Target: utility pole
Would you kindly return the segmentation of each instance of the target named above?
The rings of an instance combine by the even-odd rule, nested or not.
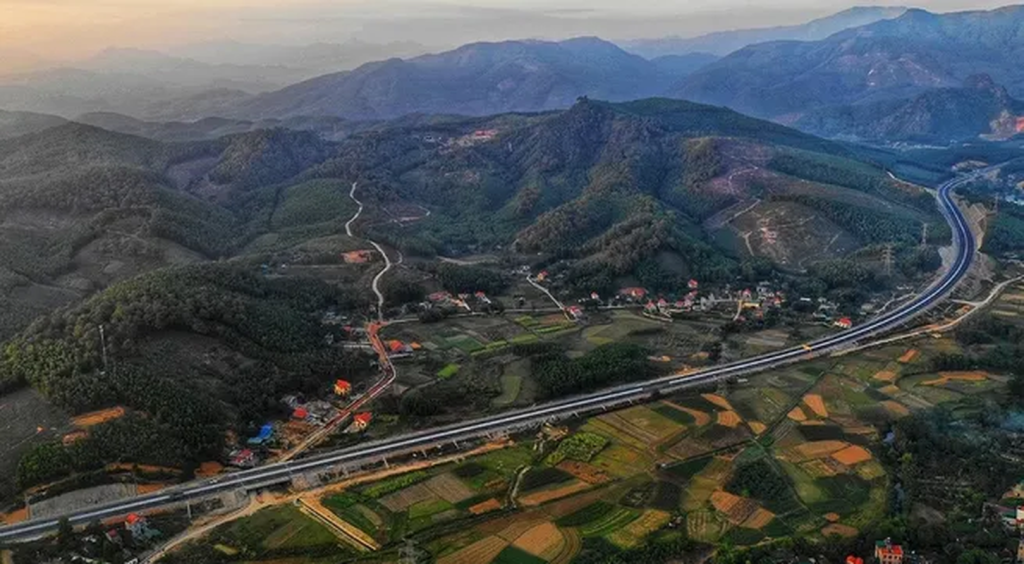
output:
[[[885,272],[886,276],[892,276],[893,258],[894,260],[893,251],[893,243],[888,243],[884,246],[882,258],[885,268]]]

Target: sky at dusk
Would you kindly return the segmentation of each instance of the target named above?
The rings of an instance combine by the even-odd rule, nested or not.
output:
[[[318,42],[340,43],[354,39],[375,43],[413,41],[441,49],[472,41],[523,38],[553,39],[592,34],[613,40],[672,35],[690,36],[718,30],[799,23],[844,9],[859,3],[839,0],[649,0],[634,3],[617,0],[363,0],[168,0],[0,0],[0,53],[8,65],[31,67],[44,61],[69,61],[85,58],[110,46],[160,49],[182,44],[230,40],[251,43],[300,45]],[[1007,3],[987,0],[927,0],[914,5],[937,11],[992,8]],[[878,2],[887,6],[900,2]]]

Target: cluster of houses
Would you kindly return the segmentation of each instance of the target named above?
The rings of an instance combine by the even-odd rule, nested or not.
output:
[[[322,425],[334,418],[337,414],[337,409],[329,402],[322,400],[317,400],[309,401],[304,403],[299,397],[293,395],[289,395],[282,398],[282,402],[292,410],[292,419],[315,425]]]
[[[426,309],[437,307],[453,307],[466,310],[468,312],[473,312],[473,306],[483,307],[493,304],[493,300],[482,291],[477,291],[473,293],[461,293],[454,295],[446,291],[438,291],[427,296],[427,301],[420,304],[421,308]]]
[[[781,307],[786,299],[782,292],[774,290],[768,282],[759,283],[754,289],[745,289],[737,291],[731,291],[727,288],[722,296],[714,293],[701,294],[699,281],[691,279],[687,284],[686,290],[678,299],[670,300],[660,296],[656,301],[643,287],[628,287],[620,289],[613,303],[642,304],[645,313],[649,315],[658,315],[668,317],[682,313],[710,311],[721,303],[738,303],[741,310],[761,310]]]
[[[111,526],[100,535],[88,535],[82,538],[81,552],[72,554],[70,558],[59,560],[65,562],[88,564],[108,564],[110,555],[109,544],[117,547],[117,561],[127,564],[137,564],[141,559],[131,554],[163,534],[157,529],[153,527],[145,516],[133,513],[128,515],[120,526]]]
[[[923,561],[915,555],[907,555],[901,545],[891,542],[893,541],[889,538],[875,542],[872,562],[878,564],[898,564],[923,563]],[[865,559],[854,555],[849,555],[845,560],[845,564],[865,564]]]
[[[467,147],[493,140],[500,132],[496,129],[484,129],[480,130],[476,130],[469,134],[458,137],[450,137],[442,135],[428,134],[424,135],[420,138],[424,143],[440,145],[444,147]]]

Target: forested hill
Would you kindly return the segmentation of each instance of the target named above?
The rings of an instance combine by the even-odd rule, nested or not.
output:
[[[120,404],[129,410],[130,416],[100,427],[70,449],[44,444],[21,460],[17,479],[22,487],[52,481],[74,471],[92,471],[111,461],[184,466],[219,456],[226,429],[247,430],[277,408],[282,393],[319,392],[336,376],[352,374],[357,361],[342,349],[326,345],[319,315],[328,308],[351,309],[360,298],[314,279],[272,279],[225,264],[207,264],[160,270],[119,283],[77,306],[60,309],[40,318],[26,331],[8,343],[0,356],[0,390],[28,383],[71,414]],[[105,368],[99,327],[104,326],[108,360]]]
[[[413,201],[436,211],[430,218],[404,228],[393,226],[377,230],[380,236],[412,253],[459,253],[511,245],[520,250],[573,262],[573,279],[606,289],[616,277],[632,273],[648,259],[665,251],[678,257],[686,270],[682,274],[722,280],[734,275],[738,254],[715,243],[703,224],[733,205],[771,198],[786,199],[802,209],[811,208],[841,229],[859,233],[867,245],[874,220],[919,229],[922,220],[942,225],[929,195],[894,183],[876,166],[855,160],[843,146],[725,109],[675,100],[653,99],[617,104],[583,99],[568,110],[547,114],[468,120],[357,135],[343,144],[342,156],[317,168],[317,175],[360,174],[366,188],[384,201]],[[796,205],[793,197],[811,190],[817,196]],[[843,212],[824,206],[832,200],[842,202]]]
[[[5,338],[43,312],[82,297],[109,284],[161,266],[232,256],[250,239],[266,228],[266,208],[274,203],[274,193],[262,194],[258,190],[284,181],[333,155],[333,147],[312,133],[281,130],[262,130],[203,142],[164,143],[75,123],[67,124],[0,141],[0,339]],[[12,296],[27,293],[38,299],[16,299]]]
[[[1024,114],[1024,102],[1013,98],[987,75],[978,75],[969,78],[962,87],[933,89],[909,99],[891,100],[856,105],[824,108],[808,112],[797,120],[795,125],[803,130],[831,137],[857,138],[879,142],[914,141],[929,143],[947,143],[951,141],[976,141],[980,138],[1002,140],[1024,132],[1017,116]]]

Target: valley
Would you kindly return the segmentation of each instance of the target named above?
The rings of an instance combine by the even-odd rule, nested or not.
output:
[[[243,18],[247,32],[290,29],[288,42],[248,44],[229,37],[238,8],[219,7],[217,42],[110,48],[63,61],[0,62],[0,561],[4,564],[607,564],[638,563],[997,564],[1022,555],[1024,356],[1024,92],[1018,63],[1024,7],[944,12],[885,6],[802,9],[746,30],[759,6],[730,14],[735,28],[657,36],[668,24],[595,5],[587,11],[451,7],[386,15],[370,4],[282,14],[280,6],[255,8]],[[567,29],[629,29],[644,22],[642,35],[569,37]],[[528,14],[536,40],[505,36]],[[703,16],[686,7],[687,25],[700,30]],[[113,31],[127,22],[97,10]],[[467,35],[469,21],[490,22]]]

